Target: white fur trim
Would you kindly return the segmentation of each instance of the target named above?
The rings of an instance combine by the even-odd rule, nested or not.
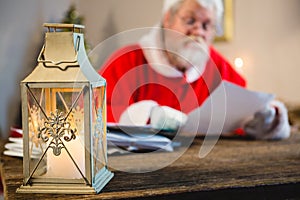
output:
[[[290,135],[290,127],[288,119],[288,112],[284,104],[278,101],[273,100],[275,101],[270,102],[269,106],[266,110],[256,113],[256,115],[246,123],[244,127],[246,134],[253,137],[257,139],[266,140],[274,140],[285,139],[289,137]],[[276,111],[273,115],[273,112],[267,112],[271,110],[269,109],[277,109],[277,113]]]
[[[175,68],[170,66],[169,62],[166,57],[162,51],[163,49],[162,40],[160,35],[162,30],[161,28],[157,26],[152,29],[149,33],[141,38],[140,42],[139,42],[141,46],[145,56],[149,64],[153,69],[153,70],[162,75],[173,78],[179,77],[183,77],[183,73],[179,71]]]
[[[287,109],[283,103],[279,101],[272,101],[271,104],[271,106],[273,106],[277,108],[278,110],[278,116],[276,116],[278,119],[278,123],[275,129],[271,131],[268,135],[269,135],[268,139],[285,139],[289,137],[290,135],[290,131],[291,131],[289,122],[288,117],[288,113]]]
[[[173,108],[166,106],[157,106],[152,108],[150,119],[151,119],[150,123],[152,128],[163,130],[173,130],[173,131],[177,130],[186,123],[187,119],[188,118],[186,114]]]

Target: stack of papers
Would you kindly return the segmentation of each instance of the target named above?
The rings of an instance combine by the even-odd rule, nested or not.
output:
[[[161,150],[171,152],[175,146],[179,146],[179,144],[172,142],[168,137],[161,135],[155,134],[157,131],[149,127],[125,127],[125,130],[119,128],[121,127],[115,125],[108,129],[107,137],[108,149],[108,154],[121,153],[136,152],[140,152]],[[23,157],[23,138],[21,137],[9,137],[9,143],[5,144],[5,148],[4,155],[12,156],[17,157]],[[42,154],[42,150],[34,145],[29,144],[31,148],[32,146],[31,158],[36,159],[40,158]],[[22,129],[18,129],[14,131],[16,131],[22,136]],[[170,136],[171,132],[165,132]]]
[[[166,137],[159,135],[151,135],[143,133],[134,133],[133,135],[129,135],[125,133],[119,133],[121,132],[115,133],[110,132],[107,134],[107,138],[108,146],[111,147],[119,147],[128,151],[148,151],[163,150],[171,152],[173,149],[172,141]]]
[[[9,141],[6,145],[5,143],[5,148],[4,155],[19,157],[23,157],[23,138],[11,137],[10,136]],[[42,154],[42,150],[36,147],[34,146],[36,145],[32,145],[32,147],[31,158],[35,159],[39,159],[40,158]]]

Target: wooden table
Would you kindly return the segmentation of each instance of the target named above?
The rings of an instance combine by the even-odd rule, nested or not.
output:
[[[196,138],[190,148],[175,162],[164,168],[153,172],[145,173],[130,173],[114,170],[115,176],[99,195],[73,195],[23,194],[15,193],[16,189],[22,184],[22,159],[1,155],[1,172],[4,189],[4,194],[6,199],[56,199],[160,199],[255,199],[298,199],[300,196],[300,133],[293,133],[288,140],[278,141],[258,141],[238,139],[223,139],[219,141],[210,154],[201,160],[198,155],[203,138]],[[119,155],[117,156],[110,156],[110,162],[121,162],[128,160],[134,163],[138,155]],[[149,156],[149,159],[153,161],[153,165],[168,156],[173,154],[164,152]],[[140,165],[139,167],[148,167]]]

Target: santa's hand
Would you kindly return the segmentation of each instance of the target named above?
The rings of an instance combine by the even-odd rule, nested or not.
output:
[[[156,106],[152,108],[150,116],[150,123],[153,128],[161,130],[169,130],[173,131],[177,130],[186,123],[187,119],[187,115],[177,110],[167,106]]]
[[[256,139],[269,140],[284,139],[289,137],[290,135],[290,126],[288,120],[288,113],[286,108],[283,103],[282,103],[278,101],[273,101],[268,107],[261,111],[256,113],[252,119],[245,123],[244,128],[246,135],[253,137]]]
[[[143,100],[130,105],[125,111],[121,114],[119,122],[120,125],[135,126],[146,126],[149,120],[152,108],[158,106],[158,103],[154,101],[150,100]]]

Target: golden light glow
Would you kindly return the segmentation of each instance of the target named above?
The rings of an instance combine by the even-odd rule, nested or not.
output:
[[[234,60],[234,64],[237,69],[242,69],[244,65],[244,62],[242,58],[237,58]]]

